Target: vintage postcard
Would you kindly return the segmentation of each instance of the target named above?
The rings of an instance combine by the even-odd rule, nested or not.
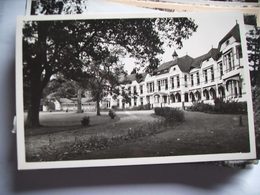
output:
[[[179,12],[192,12],[196,11],[203,12],[239,12],[249,14],[254,14],[259,15],[259,9],[260,5],[258,1],[259,0],[245,1],[241,0],[227,1],[199,0],[145,0],[107,0],[111,2],[120,3],[126,5],[139,7],[148,8],[164,11]]]
[[[78,14],[83,14],[87,13],[88,9],[88,1],[90,0],[27,0],[26,11],[26,15],[62,15],[71,14],[69,15]]]
[[[166,13],[164,14],[133,14],[58,16],[19,17],[17,23],[16,68],[18,169],[29,169],[111,166],[210,161],[256,159],[255,140],[249,67],[245,34],[245,27],[242,13]]]

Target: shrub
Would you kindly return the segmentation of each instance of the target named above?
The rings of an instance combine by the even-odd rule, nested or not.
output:
[[[132,139],[136,139],[142,137],[143,137],[147,134],[149,133],[147,132],[146,132],[144,128],[140,127],[141,128],[131,129],[131,128],[129,129],[127,134],[127,138]]]
[[[246,114],[247,112],[247,103],[245,102],[224,102],[224,101],[220,99],[216,99],[214,102],[214,105],[206,104],[201,102],[199,103],[194,103],[189,109],[190,111],[194,111],[210,113],[229,114]]]
[[[162,122],[163,121],[159,120],[154,122],[145,124],[145,125],[132,128],[129,128],[126,134],[120,135],[115,135],[111,137],[108,137],[102,134],[90,136],[87,140],[76,137],[74,142],[65,146],[61,148],[57,148],[55,144],[55,140],[53,140],[50,136],[49,141],[49,145],[41,148],[41,152],[35,155],[27,155],[26,158],[29,161],[49,161],[66,160],[70,160],[80,158],[93,151],[103,150],[110,147],[120,145],[131,140],[134,140],[142,137],[154,135],[156,133],[160,131],[165,130],[162,126]]]
[[[109,115],[111,119],[114,119],[116,115],[114,111],[113,110],[109,110],[108,116]]]
[[[205,112],[209,113],[213,111],[214,110],[214,106],[209,104],[206,104],[202,102],[197,102],[199,103],[194,103],[189,109],[190,111]]]
[[[87,116],[86,116],[82,118],[81,122],[82,126],[88,126],[90,122],[90,118]]]
[[[184,116],[184,112],[178,109],[174,108],[167,107],[159,108],[159,107],[154,109],[156,115],[164,117],[167,123],[176,122],[180,122],[184,121],[185,117]]]
[[[119,107],[115,105],[114,105],[110,108],[114,109],[118,109]]]
[[[150,104],[144,104],[146,105],[142,105],[136,106],[130,109],[133,110],[150,110],[151,108]]]
[[[86,144],[87,144],[87,147],[88,149],[93,151],[94,150],[99,150],[107,148],[109,145],[109,138],[104,136],[105,135],[94,135],[90,137]]]

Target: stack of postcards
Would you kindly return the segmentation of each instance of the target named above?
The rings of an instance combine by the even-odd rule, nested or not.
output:
[[[255,162],[259,153],[260,133],[260,34],[259,3],[255,1],[181,1],[175,0],[154,1],[131,0],[27,0],[26,16],[17,18],[16,51],[16,88],[18,169],[35,169],[137,165],[197,162],[212,162],[220,164],[235,164],[244,165]]]

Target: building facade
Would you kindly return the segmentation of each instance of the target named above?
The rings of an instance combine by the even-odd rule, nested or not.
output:
[[[140,74],[132,74],[125,77],[122,83],[119,87],[120,91],[120,95],[115,98],[111,96],[106,97],[104,107],[110,108],[114,106],[122,109],[135,107],[148,104],[153,108],[156,107],[173,107],[182,108],[190,106],[195,102],[202,102],[212,104],[214,104],[214,100],[217,98],[227,101],[246,101],[245,94],[246,94],[244,74],[244,66],[248,65],[243,63],[243,57],[242,53],[239,27],[238,23],[219,41],[218,48],[213,48],[207,53],[195,58],[193,58],[187,55],[179,58],[176,52],[172,55],[173,59],[171,61],[161,64],[153,75],[144,73]]]

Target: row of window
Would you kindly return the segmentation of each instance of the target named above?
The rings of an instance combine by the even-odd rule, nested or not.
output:
[[[223,65],[226,67],[226,73],[235,69],[235,66],[234,59],[242,57],[241,45],[240,47],[240,45],[236,47],[236,54],[234,55],[233,49],[231,49],[224,54],[223,55],[223,63],[222,61],[218,63],[218,70],[220,74],[220,80],[224,74]],[[209,81],[214,82],[215,78],[215,75],[213,66],[203,70],[204,83],[208,83]],[[168,83],[168,79],[164,77],[164,79],[157,80],[157,90],[161,92],[162,89],[167,90],[169,89]],[[200,85],[201,83],[199,71],[198,72],[192,73],[190,75],[191,86],[195,86],[195,84]],[[180,86],[180,79],[179,75],[177,75],[170,77],[171,90],[172,89],[181,87]],[[147,92],[147,93],[151,93],[155,91],[155,87],[154,82],[150,82],[146,84]],[[186,73],[184,76],[184,86],[187,87],[188,85],[188,79]],[[140,94],[144,93],[143,85],[140,85]],[[137,94],[137,89],[134,85],[133,90],[134,94]],[[128,92],[131,96],[131,87],[128,88]]]
[[[201,92],[189,93],[185,93],[184,96],[184,102],[189,102],[189,98],[193,103],[193,101],[200,100],[201,100],[203,94],[204,98],[205,96],[205,100],[215,99],[217,96],[217,91],[221,98],[225,98],[226,94],[225,93],[225,88],[222,86],[220,86],[216,92],[216,90],[212,88],[209,90],[203,90],[202,95]],[[229,91],[229,96],[231,96],[235,98],[240,97],[242,97],[242,88],[238,81],[230,81],[227,87],[227,91]],[[180,93],[179,93],[174,94],[176,95],[172,94],[168,97],[166,96],[162,96],[160,97],[159,95],[154,96],[154,103],[161,103],[159,102],[165,103],[169,103],[167,98],[171,98],[169,99],[171,103],[177,102],[181,102],[181,97]],[[137,97],[135,97],[133,98],[134,106],[137,106]],[[140,97],[140,104],[143,105],[144,101],[143,97]],[[150,103],[150,96],[147,96],[147,103]],[[160,98],[162,98],[163,101],[160,101]],[[131,103],[130,101],[130,105],[131,107]]]

